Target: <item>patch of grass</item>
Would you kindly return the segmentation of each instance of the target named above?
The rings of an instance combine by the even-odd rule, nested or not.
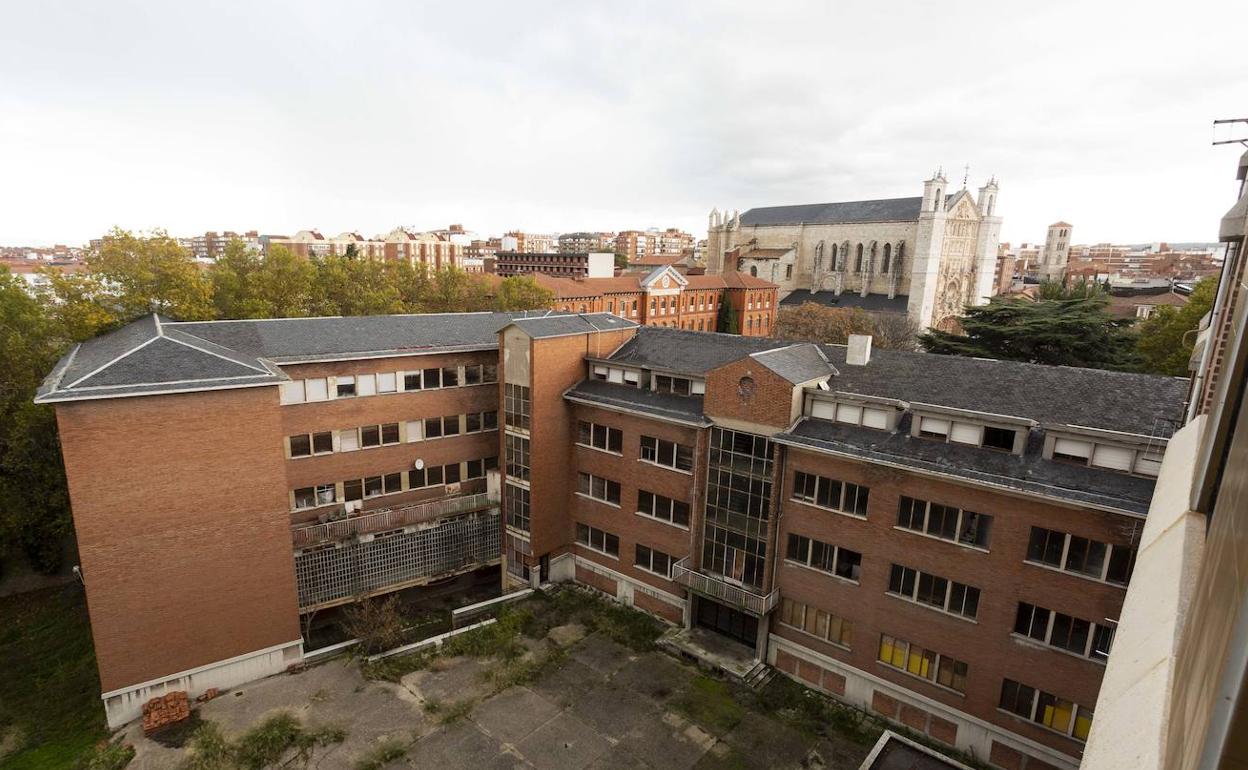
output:
[[[877,740],[885,724],[864,711],[836,702],[782,675],[772,680],[763,690],[754,694],[754,710],[768,714],[811,736],[834,734],[859,744],[870,745]]]
[[[475,699],[465,699],[463,700],[454,702],[440,709],[437,716],[439,723],[445,725],[454,723],[466,717],[476,705]]]
[[[555,589],[545,603],[535,605],[541,608],[541,618],[547,630],[551,627],[574,622],[582,624],[590,631],[596,631],[638,652],[645,652],[654,648],[656,641],[665,628],[659,621],[643,612],[621,605],[587,589],[565,586]],[[527,600],[523,606],[531,605],[535,600]]]
[[[82,760],[76,766],[77,770],[122,770],[132,761],[136,753],[133,746],[116,741],[97,748],[95,752]]]
[[[402,758],[407,754],[407,744],[397,739],[391,739],[376,747],[355,763],[353,770],[380,770],[387,764]]]
[[[4,758],[5,770],[29,770],[71,767],[79,760],[92,754],[97,743],[108,736],[82,586],[74,584],[0,598],[0,676],[0,736],[11,730],[21,738],[18,749]]]
[[[305,728],[293,714],[282,712],[270,717],[253,727],[233,742],[227,741],[217,726],[210,722],[204,722],[191,738],[189,755],[179,770],[262,770],[276,766],[280,761],[283,768],[300,766],[307,767],[315,749],[344,741],[347,734],[344,729],[334,726]]]
[[[723,681],[704,675],[699,675],[692,680],[689,687],[672,702],[673,707],[716,735],[723,735],[732,730],[741,720],[745,713],[745,707],[737,701],[730,687]]]

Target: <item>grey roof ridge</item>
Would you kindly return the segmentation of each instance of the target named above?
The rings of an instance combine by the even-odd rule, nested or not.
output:
[[[317,320],[336,320],[360,318],[429,316],[498,315],[513,313],[522,313],[531,311],[447,311],[434,313],[400,313],[357,316],[350,315],[298,316],[270,318],[209,319],[194,321],[175,321],[165,320],[163,324],[173,326],[178,325],[278,322]]]
[[[178,330],[170,330],[167,334],[162,330],[162,336],[171,341],[196,350],[262,373],[264,369],[246,361],[235,351],[191,334]],[[238,357],[228,356],[210,349],[210,347],[224,351],[228,351]],[[185,337],[195,340],[195,344],[191,342],[181,337]]]
[[[90,391],[99,392],[114,389],[141,388],[151,386],[182,385],[193,383],[210,383],[224,381],[247,380],[266,378],[271,379],[277,376],[271,372],[258,372],[252,375],[235,375],[223,377],[200,378],[154,382],[130,382],[122,384],[100,385],[86,385],[70,388],[70,392],[78,393]]]
[[[871,448],[869,460],[921,474],[941,476],[1050,499],[1054,499],[1069,503],[1072,499],[1055,494],[1048,495],[1021,487],[1019,483],[1042,489],[1075,491],[1092,499],[1119,501],[1118,505],[1108,502],[1076,501],[1116,513],[1121,513],[1141,518],[1146,514],[1121,506],[1121,498],[1115,498],[1081,489],[1075,490],[1029,479],[1019,479],[980,471],[964,474],[957,474],[926,467],[928,463]],[[801,417],[788,430],[773,435],[772,439],[782,444],[807,448],[834,454],[842,454],[853,459],[863,460],[863,453],[839,452],[836,447],[844,443],[839,441],[792,435],[790,431],[809,417]]]
[[[817,206],[826,206],[852,204],[867,203],[875,203],[889,201],[909,200],[922,198],[924,196],[897,196],[893,197],[870,199],[848,200],[828,201],[816,203],[801,203],[779,204],[767,206],[758,206],[747,209],[745,213],[756,210]],[[952,196],[947,194],[946,199]]]
[[[36,390],[35,403],[41,403],[40,399],[60,389],[60,385],[65,373],[70,367],[78,352],[82,343],[78,342],[73,345],[69,352],[55,365],[53,369]]]

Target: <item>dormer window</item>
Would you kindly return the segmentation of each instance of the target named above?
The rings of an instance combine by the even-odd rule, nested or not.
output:
[[[691,381],[686,378],[676,377],[665,375],[655,375],[654,380],[654,391],[662,393],[670,393],[680,395],[690,395],[691,389]]]
[[[926,416],[919,417],[919,436],[926,438],[930,438],[942,440],[947,440],[950,429],[950,420]]]
[[[1084,466],[1088,465],[1092,450],[1092,442],[1081,441],[1064,438],[1057,438],[1054,444],[1052,460]]]
[[[991,427],[985,427],[983,431],[983,437],[981,446],[1008,452],[1013,452],[1017,435],[1017,431],[1010,429]]]

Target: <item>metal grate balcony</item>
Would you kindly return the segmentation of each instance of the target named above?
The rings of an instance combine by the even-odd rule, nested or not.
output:
[[[690,567],[690,557],[686,556],[672,565],[673,580],[699,594],[760,617],[771,611],[779,602],[779,593],[778,588],[767,594],[761,594],[750,591],[721,577],[702,573]]]

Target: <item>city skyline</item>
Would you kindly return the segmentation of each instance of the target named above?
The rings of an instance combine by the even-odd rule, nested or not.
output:
[[[1232,17],[1245,14],[1237,4],[1209,2],[1178,19],[1151,12],[1133,14],[1129,37],[1114,9],[1058,4],[1029,9],[1004,31],[987,5],[908,11],[779,3],[761,19],[745,4],[705,12],[693,6],[421,9],[375,2],[364,13],[315,4],[290,8],[259,2],[242,11],[69,3],[52,10],[18,6],[1,11],[0,165],[11,182],[0,194],[0,244],[83,242],[115,225],[140,230],[159,227],[178,234],[225,228],[382,232],[401,222],[431,228],[458,221],[483,234],[677,226],[703,237],[710,209],[914,196],[937,166],[959,187],[967,166],[972,190],[994,174],[1001,182],[1002,240],[1036,241],[1053,220],[1074,221],[1086,242],[1213,241],[1227,149],[1210,147],[1212,119],[1237,116],[1248,90],[1235,69]],[[1199,41],[1200,57],[1139,56],[1142,39]],[[111,44],[128,30],[143,30],[124,51]]]

